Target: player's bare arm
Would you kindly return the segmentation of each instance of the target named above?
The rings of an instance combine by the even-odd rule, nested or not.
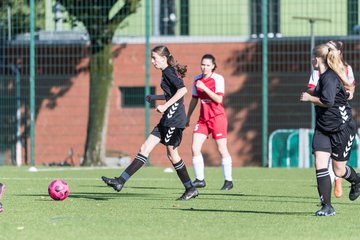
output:
[[[186,87],[181,87],[183,88],[178,89],[175,95],[171,98],[164,104],[162,105],[158,105],[156,109],[158,112],[163,113],[167,110],[167,108],[174,104],[176,102],[181,98],[187,93],[187,91]]]
[[[195,108],[196,107],[198,102],[198,98],[195,98],[193,97],[190,102],[188,111],[187,116],[187,121],[186,126],[188,127],[189,125],[190,119],[193,112]]]
[[[311,102],[316,105],[322,107],[329,107],[329,106],[325,104],[320,101],[320,98],[310,95],[308,92],[303,92],[300,97],[300,101],[305,102]]]

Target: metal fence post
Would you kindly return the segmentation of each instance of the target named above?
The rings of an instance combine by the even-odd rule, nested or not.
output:
[[[268,21],[267,17],[268,5],[268,0],[262,0],[262,31],[263,35],[262,44],[262,166],[266,166],[268,164],[267,155],[268,157],[267,150],[268,152],[267,146],[268,124],[268,27],[267,29]]]
[[[30,140],[31,144],[30,149],[30,162],[31,166],[35,166],[35,161],[34,157],[35,149],[35,5],[34,0],[30,0],[30,80],[29,78],[30,84]]]
[[[150,94],[150,68],[149,70],[150,64],[150,5],[149,0],[146,0],[145,3],[145,54],[146,52],[145,61],[145,96],[146,96]],[[145,137],[147,138],[149,134],[150,116],[150,105],[151,104],[146,101],[145,102]],[[150,158],[148,158],[146,165],[149,166],[150,164]]]

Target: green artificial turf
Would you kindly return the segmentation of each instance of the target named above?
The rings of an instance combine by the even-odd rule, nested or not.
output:
[[[31,240],[52,239],[77,240],[104,239],[149,239],[160,240],[187,239],[205,240],[214,239],[220,240],[231,239],[359,239],[360,200],[353,202],[348,200],[349,184],[344,180],[344,196],[339,199],[333,198],[333,205],[336,210],[336,217],[315,217],[314,212],[319,209],[314,169],[278,169],[256,168],[233,168],[234,189],[227,191],[220,191],[223,181],[221,168],[206,168],[205,172],[207,185],[206,189],[199,189],[201,195],[189,201],[174,201],[184,190],[175,172],[166,174],[163,168],[145,167],[135,174],[119,194],[99,180],[102,175],[110,177],[118,176],[124,169],[78,168],[39,168],[39,172],[29,172],[27,167],[0,167],[0,182],[6,183],[6,190],[2,200],[4,212],[0,214],[0,240],[27,239]],[[54,201],[47,195],[47,186],[54,179],[64,179],[69,183],[71,194],[65,201]],[[189,173],[193,176],[192,168]]]

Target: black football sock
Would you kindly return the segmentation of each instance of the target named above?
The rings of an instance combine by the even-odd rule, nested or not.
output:
[[[124,171],[120,176],[119,179],[122,183],[124,183],[136,172],[146,163],[147,159],[148,158],[144,156],[139,153],[138,153],[134,160],[132,162]]]
[[[174,164],[173,165],[176,171],[178,176],[186,189],[192,188],[193,186],[192,182],[189,176],[185,163],[184,164],[183,160],[180,160],[178,163]]]
[[[345,168],[346,168],[346,170],[345,174],[342,178],[346,179],[349,182],[353,184],[353,183],[356,184],[360,182],[360,179],[355,171],[352,167],[347,165]]]
[[[323,204],[327,204],[330,205],[331,203],[331,179],[327,168],[322,169],[316,170],[316,175],[318,188],[320,199]]]

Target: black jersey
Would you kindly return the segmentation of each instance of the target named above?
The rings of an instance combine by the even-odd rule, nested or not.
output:
[[[315,106],[316,114],[316,128],[324,132],[337,132],[345,128],[346,124],[352,119],[351,107],[347,100],[347,93],[341,80],[338,76],[332,69],[328,68],[324,73],[320,75],[319,83],[316,87],[314,91],[314,96],[319,97],[321,102],[329,107],[325,107]]]
[[[161,125],[166,127],[185,128],[186,123],[187,119],[185,111],[184,101],[183,97],[182,97],[165,111],[160,121]],[[162,76],[161,87],[164,92],[165,100],[167,101],[173,97],[176,93],[178,89],[185,87],[183,80],[179,78],[174,67],[169,66],[162,71]]]

